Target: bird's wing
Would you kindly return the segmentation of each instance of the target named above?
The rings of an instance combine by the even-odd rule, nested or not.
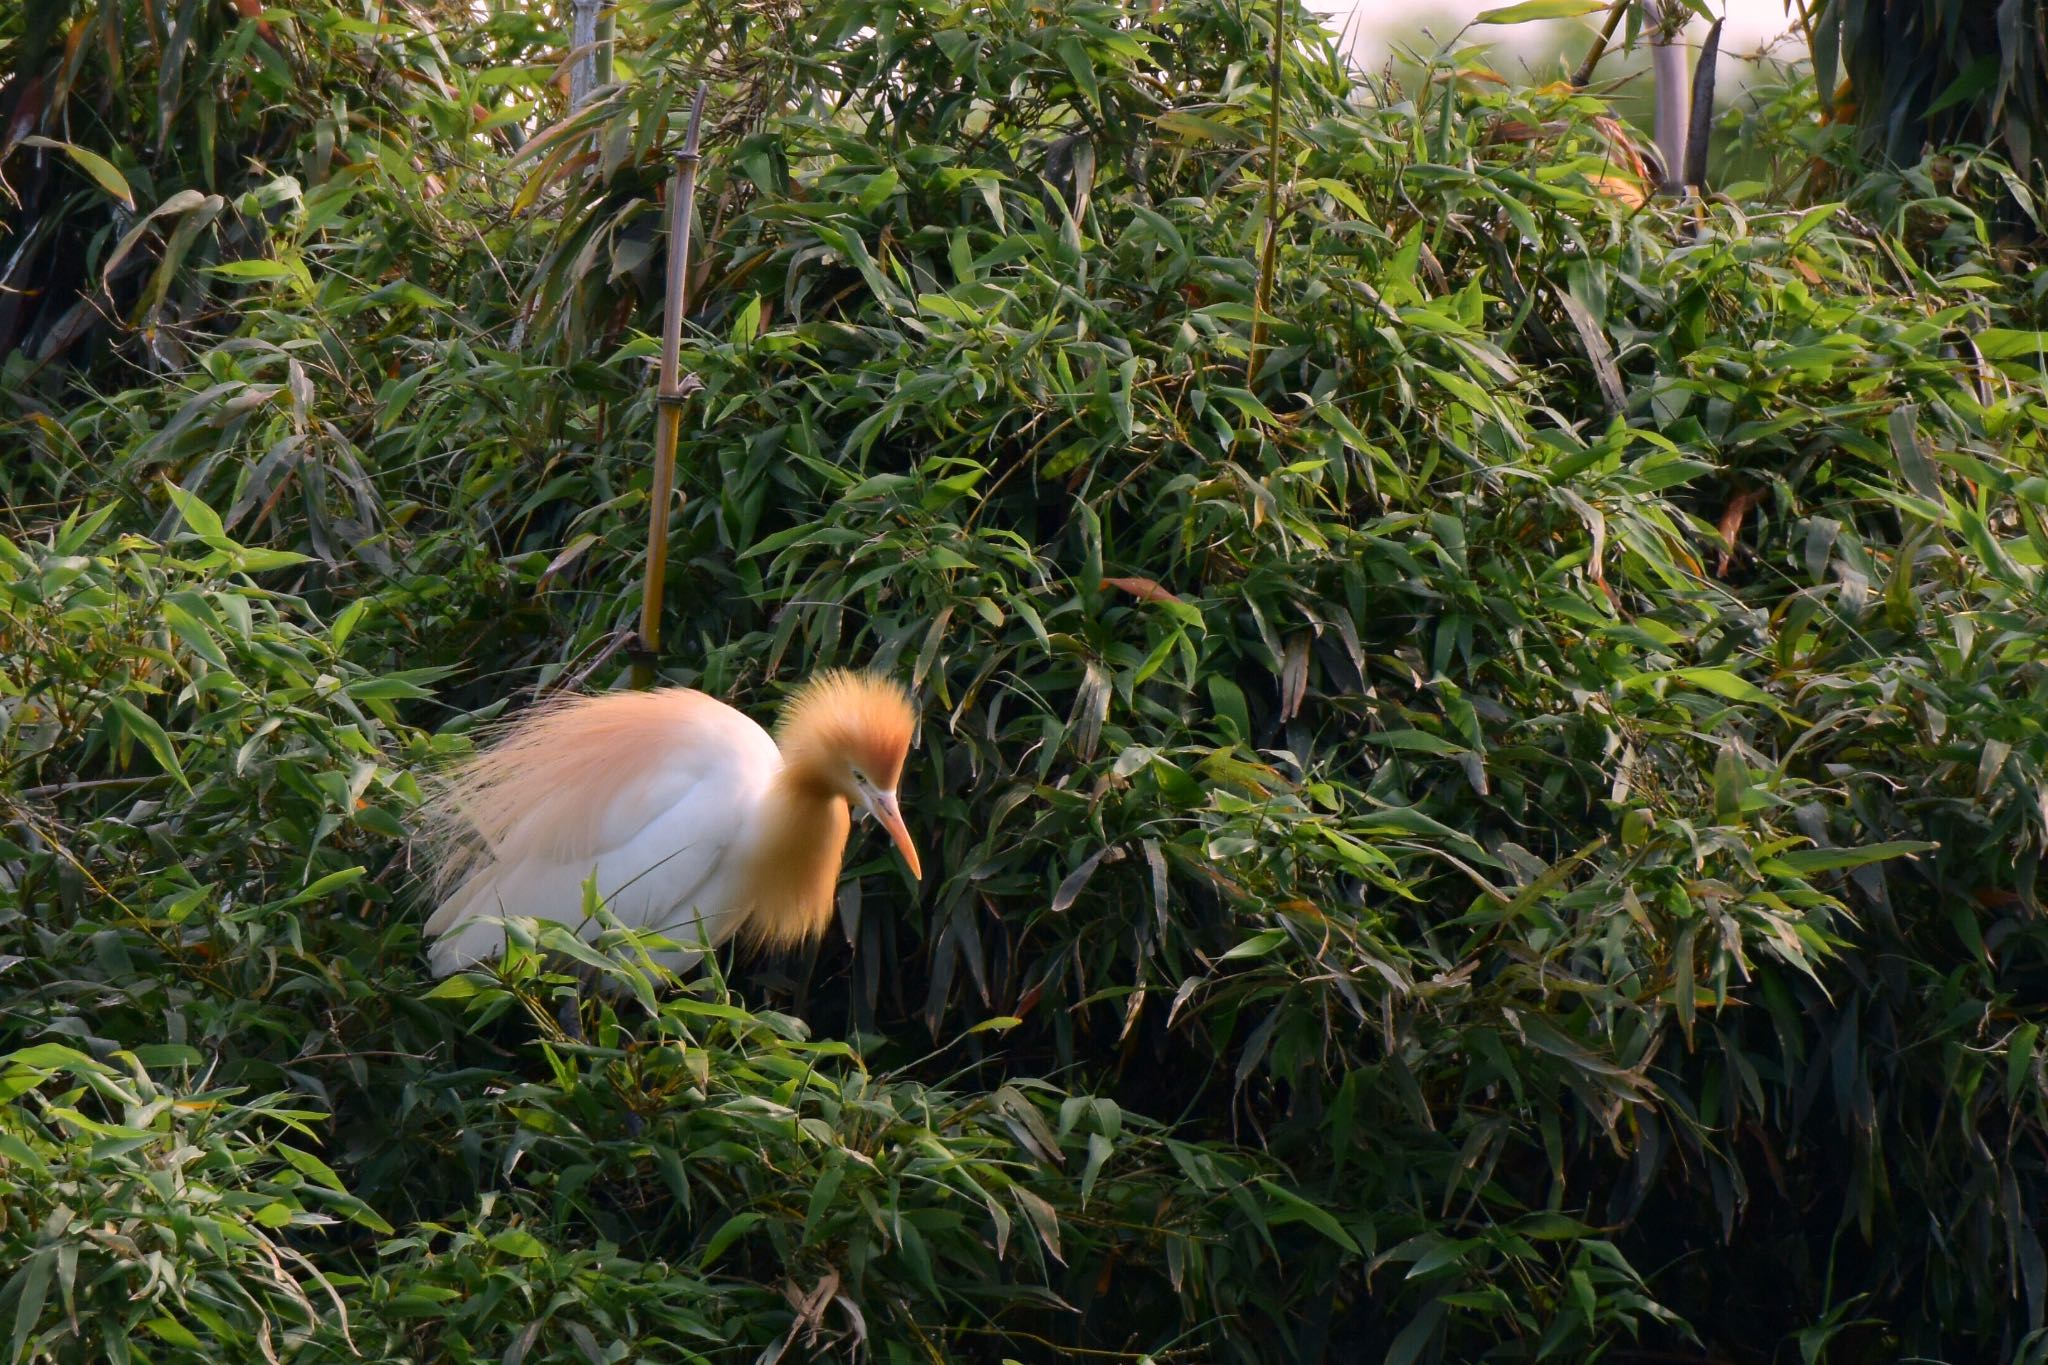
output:
[[[499,951],[503,929],[480,920],[530,915],[570,925],[582,924],[582,882],[593,874],[611,912],[630,925],[718,943],[737,926],[733,901],[742,845],[778,760],[768,736],[757,729],[669,744],[659,765],[628,778],[608,794],[560,792],[535,805],[495,850],[497,857],[471,874],[426,923],[427,934],[441,936],[432,951],[434,968],[442,975]],[[550,817],[575,829],[574,837],[562,838]]]
[[[526,768],[538,781],[512,794],[519,818],[496,825],[503,831],[492,856],[511,862],[537,852],[554,859],[583,862],[625,845],[653,820],[703,787],[728,792],[742,800],[762,790],[781,765],[781,755],[766,731],[742,714],[699,693],[675,690],[650,697],[659,707],[608,705],[594,714],[595,725],[562,725]],[[603,700],[613,704],[628,699],[615,693]]]
[[[517,862],[536,852],[561,860],[583,861],[624,843],[679,794],[702,781],[749,782],[782,766],[778,749],[765,730],[735,710],[697,691],[673,688],[556,699],[532,708],[437,785],[428,812],[429,849],[446,872],[466,872],[475,861]]]

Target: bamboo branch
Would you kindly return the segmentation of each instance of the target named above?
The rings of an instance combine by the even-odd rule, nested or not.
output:
[[[1281,103],[1284,84],[1285,31],[1287,0],[1275,0],[1273,41],[1271,62],[1268,164],[1262,247],[1246,367],[1246,389],[1251,390],[1257,377],[1259,353],[1277,260],[1277,202],[1280,150]]]
[[[1591,81],[1594,70],[1604,54],[1629,5],[1630,0],[1613,0],[1602,28],[1581,64],[1575,72],[1571,83],[1575,89],[1582,89]]]
[[[680,374],[680,335],[687,304],[690,238],[693,222],[701,118],[708,88],[701,82],[695,94],[684,143],[670,185],[669,261],[666,288],[654,471],[650,496],[648,552],[638,640],[631,671],[632,686],[642,688],[652,686],[659,649],[661,610],[665,587],[669,526],[682,402],[699,386],[693,374],[686,383]]]

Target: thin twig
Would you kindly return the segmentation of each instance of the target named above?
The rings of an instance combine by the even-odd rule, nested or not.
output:
[[[554,692],[573,693],[578,692],[591,675],[621,649],[638,639],[635,633],[622,627],[613,631],[600,650],[586,663],[579,668],[563,674],[552,684],[539,690],[537,695],[544,696]]]
[[[667,562],[669,522],[674,491],[675,460],[682,403],[695,386],[695,376],[687,387],[680,376],[680,333],[688,297],[689,241],[692,228],[701,118],[708,87],[700,81],[694,100],[684,142],[670,186],[671,211],[668,273],[666,293],[654,471],[650,499],[648,552],[637,649],[630,676],[634,688],[649,688],[654,681]]]
[[[37,799],[91,789],[131,787],[162,781],[168,775],[152,774],[141,776],[55,783],[21,789],[11,795],[25,799]]]

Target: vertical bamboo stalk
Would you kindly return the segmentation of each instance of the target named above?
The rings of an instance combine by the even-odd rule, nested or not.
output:
[[[1654,135],[1663,171],[1663,191],[1672,194],[1683,194],[1691,103],[1684,45],[1684,25],[1687,12],[1676,0],[1644,0],[1654,84],[1655,112]]]
[[[1264,211],[1264,222],[1254,314],[1251,326],[1246,369],[1246,387],[1251,390],[1257,377],[1259,354],[1277,261],[1277,228],[1281,111],[1283,89],[1287,0],[1274,0],[1274,22],[1269,89],[1268,169]]]
[[[695,94],[684,143],[670,185],[669,261],[666,288],[654,469],[650,497],[648,552],[637,644],[630,680],[636,689],[652,686],[659,649],[661,613],[667,565],[669,524],[674,493],[675,462],[682,404],[690,390],[680,376],[680,335],[687,304],[687,282],[701,120],[707,89],[701,82]]]
[[[571,18],[570,44],[572,56],[570,70],[570,107],[572,112],[582,108],[596,84],[596,50],[598,27],[598,13],[602,0],[571,0],[570,8]]]

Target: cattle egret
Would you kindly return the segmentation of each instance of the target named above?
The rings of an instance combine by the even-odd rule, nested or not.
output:
[[[628,927],[655,931],[677,942],[711,947],[733,936],[766,947],[790,947],[820,936],[829,923],[853,804],[867,811],[887,830],[915,878],[921,866],[898,808],[897,786],[914,730],[915,715],[904,689],[878,676],[834,670],[812,680],[784,708],[775,737],[733,708],[701,692],[680,688],[574,697],[537,706],[442,783],[429,808],[442,902],[426,924],[433,972],[444,976],[502,953],[506,915],[584,923],[582,884],[592,876],[610,911]],[[697,959],[695,951],[662,951],[654,959],[679,972]]]

